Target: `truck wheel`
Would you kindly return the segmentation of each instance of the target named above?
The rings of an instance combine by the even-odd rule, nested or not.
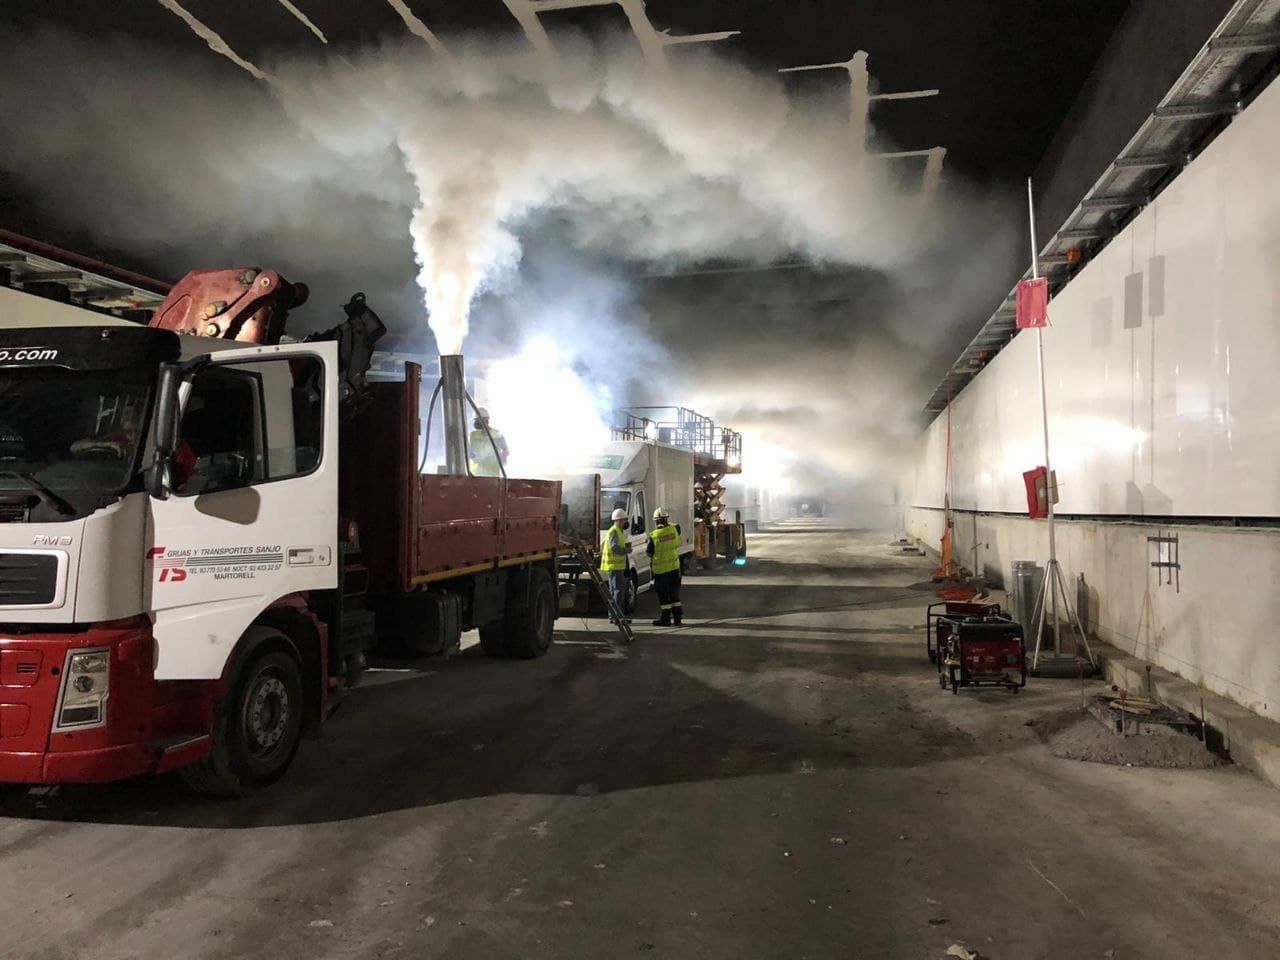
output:
[[[185,781],[198,792],[215,796],[243,796],[277,781],[285,772],[295,756],[301,739],[303,703],[301,674],[296,660],[283,650],[274,647],[252,657],[237,672],[229,694],[218,706],[212,734],[213,748],[205,758],[181,771]],[[265,631],[284,644],[288,642],[284,636],[275,631]]]
[[[554,586],[548,573],[537,567],[529,572],[527,603],[508,608],[504,622],[505,656],[524,659],[531,659],[544,655],[551,645],[556,609],[556,600]]]
[[[503,658],[508,656],[506,642],[505,624],[503,621],[479,627],[480,646],[487,655],[492,657]]]

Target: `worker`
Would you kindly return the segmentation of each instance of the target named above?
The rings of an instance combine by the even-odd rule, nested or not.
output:
[[[600,568],[607,576],[611,595],[615,605],[624,622],[631,622],[631,613],[628,571],[631,546],[626,533],[629,523],[626,510],[619,508],[611,512],[612,526],[607,530],[602,542]],[[609,622],[617,622],[611,613]]]
[[[646,551],[651,560],[651,570],[660,605],[660,617],[652,622],[656,626],[682,625],[680,554],[681,531],[678,524],[671,525],[669,512],[664,507],[658,507],[653,514],[655,525],[649,536]]]
[[[497,477],[505,475],[504,468],[508,455],[508,448],[502,433],[489,424],[489,415],[486,408],[477,408],[476,417],[473,423],[474,428],[468,436],[468,447],[470,455],[470,469],[473,476],[482,476]]]

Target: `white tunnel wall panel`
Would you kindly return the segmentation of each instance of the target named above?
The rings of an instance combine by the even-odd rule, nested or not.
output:
[[[1280,84],[1272,84],[1148,207],[1052,300],[1045,342],[1053,465],[1059,477],[1061,513],[1166,516],[1280,516],[1280,165]],[[1022,472],[1043,462],[1035,334],[1024,331],[955,399],[952,411],[952,505],[962,509],[1026,512]],[[945,461],[946,413],[930,424],[917,457],[912,504],[941,506]]]

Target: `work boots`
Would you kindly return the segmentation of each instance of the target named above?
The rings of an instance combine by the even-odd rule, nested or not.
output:
[[[680,626],[682,623],[682,610],[680,607],[676,607],[673,611],[673,621],[675,626]]]
[[[672,620],[669,610],[663,610],[659,619],[653,620],[652,623],[655,626],[672,626]]]

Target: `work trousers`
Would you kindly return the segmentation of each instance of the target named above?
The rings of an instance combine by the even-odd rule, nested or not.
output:
[[[626,570],[611,570],[607,572],[610,591],[613,601],[624,617],[629,617],[633,614],[629,604],[629,584]]]
[[[670,614],[678,620],[682,617],[682,606],[680,598],[681,574],[679,569],[654,575],[654,587],[658,595],[661,613],[664,618]]]

